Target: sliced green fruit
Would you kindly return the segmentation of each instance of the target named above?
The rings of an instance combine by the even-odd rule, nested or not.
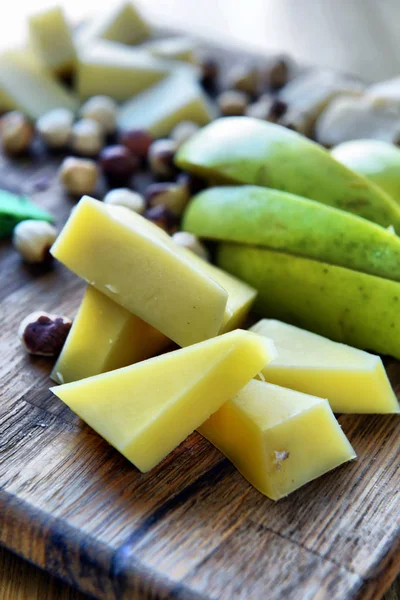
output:
[[[201,237],[261,246],[319,260],[387,278],[400,281],[400,238],[378,225],[351,214],[286,192],[253,186],[212,187],[197,195],[190,203],[184,216],[183,228]]]
[[[400,149],[391,144],[382,141],[372,140],[356,140],[340,144],[331,151],[332,156],[337,160],[377,185],[393,198],[400,205]]]
[[[259,290],[254,309],[262,316],[276,318],[330,338],[359,348],[393,356],[400,359],[400,283],[305,258],[297,257],[267,249],[228,243],[222,243],[218,251],[217,259],[218,265]]]
[[[52,216],[46,211],[40,208],[31,202],[27,196],[14,194],[5,190],[0,190],[0,238],[8,236],[11,234],[15,226],[21,221],[31,219],[50,221],[54,220]]]
[[[230,117],[216,120],[189,139],[178,151],[176,162],[183,169],[219,183],[247,183],[289,192],[356,214],[386,227],[392,225],[400,232],[400,209],[391,197],[369,181],[337,162],[326,150],[295,132],[281,126],[249,117]]]

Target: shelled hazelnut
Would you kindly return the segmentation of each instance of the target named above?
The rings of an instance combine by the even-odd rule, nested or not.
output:
[[[281,88],[288,82],[289,78],[289,66],[288,61],[283,58],[277,58],[267,67],[265,74],[265,81],[266,85],[272,89],[276,90]]]
[[[229,90],[221,93],[217,98],[217,103],[220,111],[222,115],[227,116],[240,116],[244,114],[246,109],[248,105],[248,95],[242,92],[235,90]]]
[[[71,328],[72,322],[68,317],[48,313],[44,311],[36,311],[24,318],[19,327],[18,332],[18,336],[27,352],[34,355],[47,356],[57,356],[60,352],[65,342],[67,336]]]
[[[177,145],[179,147],[196,133],[197,133],[200,128],[198,124],[192,121],[182,121],[177,124],[171,133],[171,138]]]
[[[59,168],[58,176],[60,181],[69,193],[76,196],[93,193],[96,187],[99,173],[96,162],[90,159],[71,157],[66,157]]]
[[[172,235],[172,239],[177,245],[187,249],[191,251],[201,258],[207,261],[209,260],[209,253],[207,249],[197,237],[193,234],[186,232],[182,231],[178,231]]]
[[[74,118],[73,112],[71,110],[64,108],[59,108],[48,112],[41,116],[36,122],[36,130],[45,143],[50,148],[61,148],[67,146],[71,135],[71,131]]]
[[[127,184],[132,176],[138,168],[139,164],[138,158],[126,147],[120,144],[106,146],[101,152],[99,158],[99,163],[105,177],[110,185],[119,187]]]
[[[25,220],[17,224],[13,231],[12,243],[14,247],[21,255],[25,262],[30,263],[42,263],[48,261],[51,257],[49,251],[57,236],[57,232],[56,228],[46,221],[34,220]]]
[[[176,172],[176,168],[174,164],[174,157],[178,147],[176,141],[169,139],[160,139],[154,141],[149,148],[148,157],[149,165],[152,171],[155,175],[168,178],[173,176]]]
[[[146,159],[149,149],[154,140],[152,136],[145,130],[139,129],[133,129],[121,133],[120,138],[120,143],[124,146],[128,148],[134,155],[141,159]]]
[[[150,221],[168,233],[171,234],[177,231],[179,222],[179,218],[171,211],[167,207],[163,205],[159,205],[151,207],[146,211],[144,216]]]
[[[97,122],[102,128],[104,133],[108,135],[114,133],[116,129],[116,117],[118,108],[116,102],[108,96],[102,95],[94,96],[85,102],[80,109],[80,116],[85,119],[91,119]]]
[[[229,87],[236,90],[243,92],[251,96],[256,95],[259,87],[259,72],[256,66],[251,64],[239,64],[232,68],[227,77]]]
[[[34,134],[34,130],[28,119],[20,111],[12,111],[5,114],[0,121],[0,129],[2,144],[5,152],[11,155],[18,155],[26,152],[29,148],[33,139]]]
[[[104,203],[114,205],[123,206],[140,214],[143,214],[145,210],[146,204],[144,197],[139,193],[126,188],[115,188],[107,193],[104,199]]]
[[[104,145],[104,136],[102,126],[96,121],[90,118],[83,118],[78,121],[72,126],[71,135],[71,149],[79,154],[83,156],[95,156],[100,152]]]
[[[182,214],[184,209],[190,198],[188,187],[178,183],[166,182],[161,183],[154,183],[149,186],[146,191],[146,198],[148,206],[151,207],[162,205],[168,208],[173,213],[178,216]]]

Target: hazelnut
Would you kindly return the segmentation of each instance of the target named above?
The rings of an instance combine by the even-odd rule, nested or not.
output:
[[[265,78],[267,86],[275,90],[281,88],[288,82],[289,78],[289,64],[285,59],[281,58],[277,58],[267,69],[265,74]]]
[[[98,178],[98,169],[95,161],[88,159],[72,157],[66,157],[62,163],[59,169],[58,175],[61,182],[69,193],[76,196],[93,193],[96,187]]]
[[[32,125],[22,113],[18,111],[12,111],[7,113],[1,118],[0,127],[3,147],[6,153],[13,155],[22,154],[28,150],[33,138],[34,132]]]
[[[148,159],[151,170],[155,175],[165,177],[172,177],[176,172],[176,168],[174,164],[174,157],[177,150],[177,144],[174,140],[166,139],[160,139],[153,142],[149,148]]]
[[[207,249],[198,238],[194,235],[190,233],[182,231],[178,231],[172,235],[172,240],[179,246],[187,249],[194,253],[201,258],[207,261],[209,260],[209,253]]]
[[[214,58],[210,57],[204,57],[201,61],[200,65],[201,71],[201,82],[203,86],[207,89],[214,89],[216,86],[219,74],[219,67],[217,62]]]
[[[72,126],[71,137],[71,149],[83,156],[96,156],[104,146],[103,130],[101,125],[95,120],[89,118],[85,118],[78,121]]]
[[[201,128],[198,124],[192,121],[182,121],[177,124],[171,133],[171,137],[177,145],[179,147],[185,142],[193,136]]]
[[[36,128],[40,136],[49,148],[60,148],[66,146],[68,143],[70,138],[72,125],[74,118],[73,112],[65,108],[58,108],[60,109],[55,109],[41,116],[36,122]]]
[[[18,335],[27,352],[31,354],[45,356],[57,356],[60,352],[64,344],[71,327],[72,321],[66,317],[47,313],[44,311],[36,311],[27,316],[21,323],[18,330]]]
[[[142,159],[146,159],[149,149],[153,141],[153,138],[146,130],[134,129],[121,133],[120,138],[120,143],[125,146],[136,156]]]
[[[248,106],[245,114],[248,116],[272,122],[278,122],[281,117],[283,116],[286,111],[287,107],[286,103],[279,99],[271,97],[269,94],[264,94],[254,103]]]
[[[100,154],[99,161],[104,175],[110,185],[120,186],[128,183],[131,177],[138,168],[138,160],[129,149],[122,145],[111,145],[103,149]]]
[[[184,209],[190,198],[188,187],[178,183],[162,182],[164,183],[154,183],[149,186],[146,191],[146,198],[148,206],[151,207],[162,205],[168,208],[173,213],[178,216],[179,216],[183,213]]]
[[[51,257],[49,251],[57,236],[57,231],[54,226],[45,221],[33,220],[25,220],[17,224],[13,231],[12,243],[14,247],[21,255],[26,262],[31,263],[40,263],[48,261]]]
[[[233,68],[228,75],[228,83],[230,88],[246,93],[252,96],[256,95],[259,87],[259,73],[257,68],[254,65],[248,64],[246,65],[238,65]]]
[[[146,211],[144,216],[150,221],[165,231],[170,234],[175,232],[178,228],[178,217],[173,213],[164,205],[158,205],[151,208]]]
[[[115,188],[107,193],[104,199],[104,203],[114,205],[123,206],[140,214],[144,213],[146,204],[144,199],[142,195],[136,192],[126,188]]]
[[[222,115],[227,116],[240,116],[244,114],[248,103],[248,97],[245,93],[235,90],[229,90],[221,93],[217,98],[217,103],[219,108]]]
[[[110,134],[114,133],[116,126],[117,104],[112,98],[103,95],[99,95],[91,98],[84,103],[80,110],[80,115],[85,119],[90,119],[95,121],[102,127],[104,134]]]

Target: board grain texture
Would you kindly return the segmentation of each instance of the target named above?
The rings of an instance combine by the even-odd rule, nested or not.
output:
[[[48,268],[25,266],[7,241],[0,242],[0,394],[0,544],[98,600],[173,599],[198,600],[265,599],[271,600],[380,599],[400,571],[400,417],[343,415],[339,420],[359,456],[357,461],[344,465],[275,504],[256,491],[215,448],[195,432],[149,474],[142,474],[49,392],[51,360],[25,355],[16,334],[20,320],[34,309],[74,316],[83,292],[83,284],[58,263]],[[12,162],[0,157],[0,187],[32,193],[37,203],[55,213],[60,228],[74,204],[61,190],[55,178],[56,161],[39,150],[30,158]],[[400,363],[388,358],[387,369],[396,392],[400,394]]]

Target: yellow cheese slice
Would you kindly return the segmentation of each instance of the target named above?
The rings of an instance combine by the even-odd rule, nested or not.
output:
[[[355,452],[337,422],[326,400],[259,381],[253,380],[232,399],[227,402],[199,428],[200,432],[229,458],[247,480],[262,493],[274,500],[278,500],[314,479],[343,463],[356,457]]]
[[[251,330],[273,340],[277,348],[278,356],[263,372],[265,379],[270,382],[310,394],[328,398],[333,411],[339,413],[399,413],[399,405],[388,379],[380,357],[331,340],[279,321],[264,319],[253,326]]]
[[[224,320],[228,294],[223,288],[199,268],[198,264],[179,248],[163,230],[132,211],[123,207],[108,205],[86,196],[77,205],[52,248],[52,254],[74,272],[119,304],[148,323],[181,346],[189,345],[215,336],[220,332]]]
[[[168,338],[140,319],[91,286],[88,285],[79,309],[60,355],[51,373],[51,378],[58,383],[67,383],[126,366],[149,358],[158,354],[168,346],[171,342]]]
[[[210,340],[114,371],[57,387],[51,390],[76,413],[143,472],[150,470],[223,404],[251,380],[275,354],[273,344],[260,336],[241,330],[236,330]]]

